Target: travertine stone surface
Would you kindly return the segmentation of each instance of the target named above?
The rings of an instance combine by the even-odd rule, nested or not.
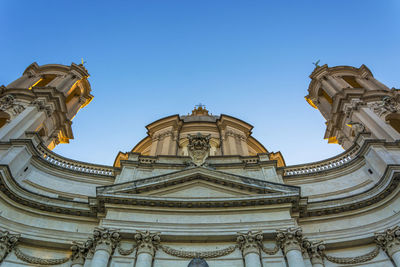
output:
[[[93,98],[85,66],[73,64],[67,66],[52,64],[40,66],[34,63],[28,67],[20,78],[6,86],[0,86],[0,228],[0,259],[2,266],[45,266],[49,264],[60,266],[163,266],[186,267],[193,258],[202,257],[210,267],[224,266],[228,267],[259,266],[277,267],[298,266],[328,267],[349,265],[354,266],[400,266],[399,226],[400,220],[400,94],[398,89],[390,89],[375,79],[367,67],[317,66],[312,75],[306,100],[327,119],[325,138],[331,143],[338,143],[348,150],[336,156],[316,162],[287,167],[280,152],[270,152],[252,136],[253,125],[228,115],[213,115],[203,106],[197,106],[190,114],[165,117],[146,126],[147,136],[128,152],[118,154],[113,166],[96,165],[66,158],[51,151],[57,144],[69,142],[73,136],[70,119]]]

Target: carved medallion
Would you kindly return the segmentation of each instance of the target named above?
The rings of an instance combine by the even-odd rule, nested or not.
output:
[[[201,133],[197,133],[197,135],[188,135],[189,144],[188,145],[188,151],[194,165],[198,166],[202,166],[205,162],[205,161],[209,154],[210,146],[209,142],[210,140],[210,135],[202,135]]]

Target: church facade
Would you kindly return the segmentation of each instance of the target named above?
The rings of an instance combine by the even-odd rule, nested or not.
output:
[[[388,87],[377,80],[365,65],[358,68],[347,66],[317,66],[310,76],[311,80],[306,101],[319,111],[326,120],[325,139],[340,145],[346,150],[337,156],[316,162],[287,167],[281,152],[270,152],[252,136],[252,125],[229,115],[212,115],[204,106],[197,106],[189,115],[174,115],[162,118],[146,126],[147,136],[128,152],[119,152],[112,167],[65,158],[51,151],[56,146],[73,138],[71,119],[93,99],[86,69],[83,65],[39,65],[33,62],[19,79],[0,89],[0,266],[43,266],[104,267],[111,266],[160,267],[212,266],[247,267],[400,266],[400,90]]]

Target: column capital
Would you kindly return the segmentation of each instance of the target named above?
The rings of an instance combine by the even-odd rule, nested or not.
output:
[[[3,260],[7,255],[7,254],[11,252],[13,248],[17,245],[20,235],[18,234],[11,234],[7,231],[1,231],[0,229],[0,262],[4,261]]]
[[[105,250],[111,255],[121,238],[120,233],[116,230],[109,229],[105,228],[95,228],[95,229],[93,233],[93,241],[96,252],[98,250]]]
[[[285,255],[290,251],[293,250],[297,250],[302,251],[303,235],[302,230],[299,226],[299,228],[290,228],[281,230],[277,230],[277,237],[276,235],[277,242],[284,251]]]
[[[150,254],[153,258],[157,249],[160,243],[161,238],[160,237],[160,233],[156,232],[157,233],[152,233],[148,231],[143,232],[138,230],[134,237],[136,241],[137,245],[137,254],[146,253]]]
[[[260,246],[262,245],[263,237],[262,232],[260,231],[254,232],[250,231],[246,233],[238,233],[237,240],[239,247],[242,252],[243,256],[245,256],[250,253],[260,254]]]
[[[396,226],[393,228],[388,229],[383,232],[379,233],[375,233],[375,242],[386,252],[387,252],[390,257],[395,253],[399,251],[400,251],[400,226]]]
[[[323,265],[323,252],[325,249],[325,245],[321,243],[323,242],[321,241],[317,242],[309,241],[308,239],[304,239],[302,245],[302,246],[306,251],[308,254],[312,264],[315,265],[315,264],[319,264]]]
[[[82,243],[83,242],[77,242],[73,241],[73,243],[70,249],[71,249],[72,252],[71,259],[72,264],[79,264],[83,265],[85,261],[86,257],[89,252],[89,251],[93,249],[94,242],[93,239],[89,238],[88,240]]]

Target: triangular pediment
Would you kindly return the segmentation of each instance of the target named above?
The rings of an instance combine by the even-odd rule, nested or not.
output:
[[[181,184],[169,186],[165,188],[160,189],[142,193],[142,195],[156,196],[174,198],[206,198],[204,199],[213,198],[225,198],[242,196],[251,195],[252,193],[245,190],[231,188],[211,182],[197,179],[191,181],[185,182]]]
[[[160,197],[193,198],[199,198],[214,197],[227,198],[237,196],[266,195],[276,196],[281,195],[299,195],[299,187],[269,182],[257,179],[230,174],[201,167],[194,167],[185,170],[148,178],[109,186],[97,187],[97,194],[106,196],[129,195],[136,195]]]

